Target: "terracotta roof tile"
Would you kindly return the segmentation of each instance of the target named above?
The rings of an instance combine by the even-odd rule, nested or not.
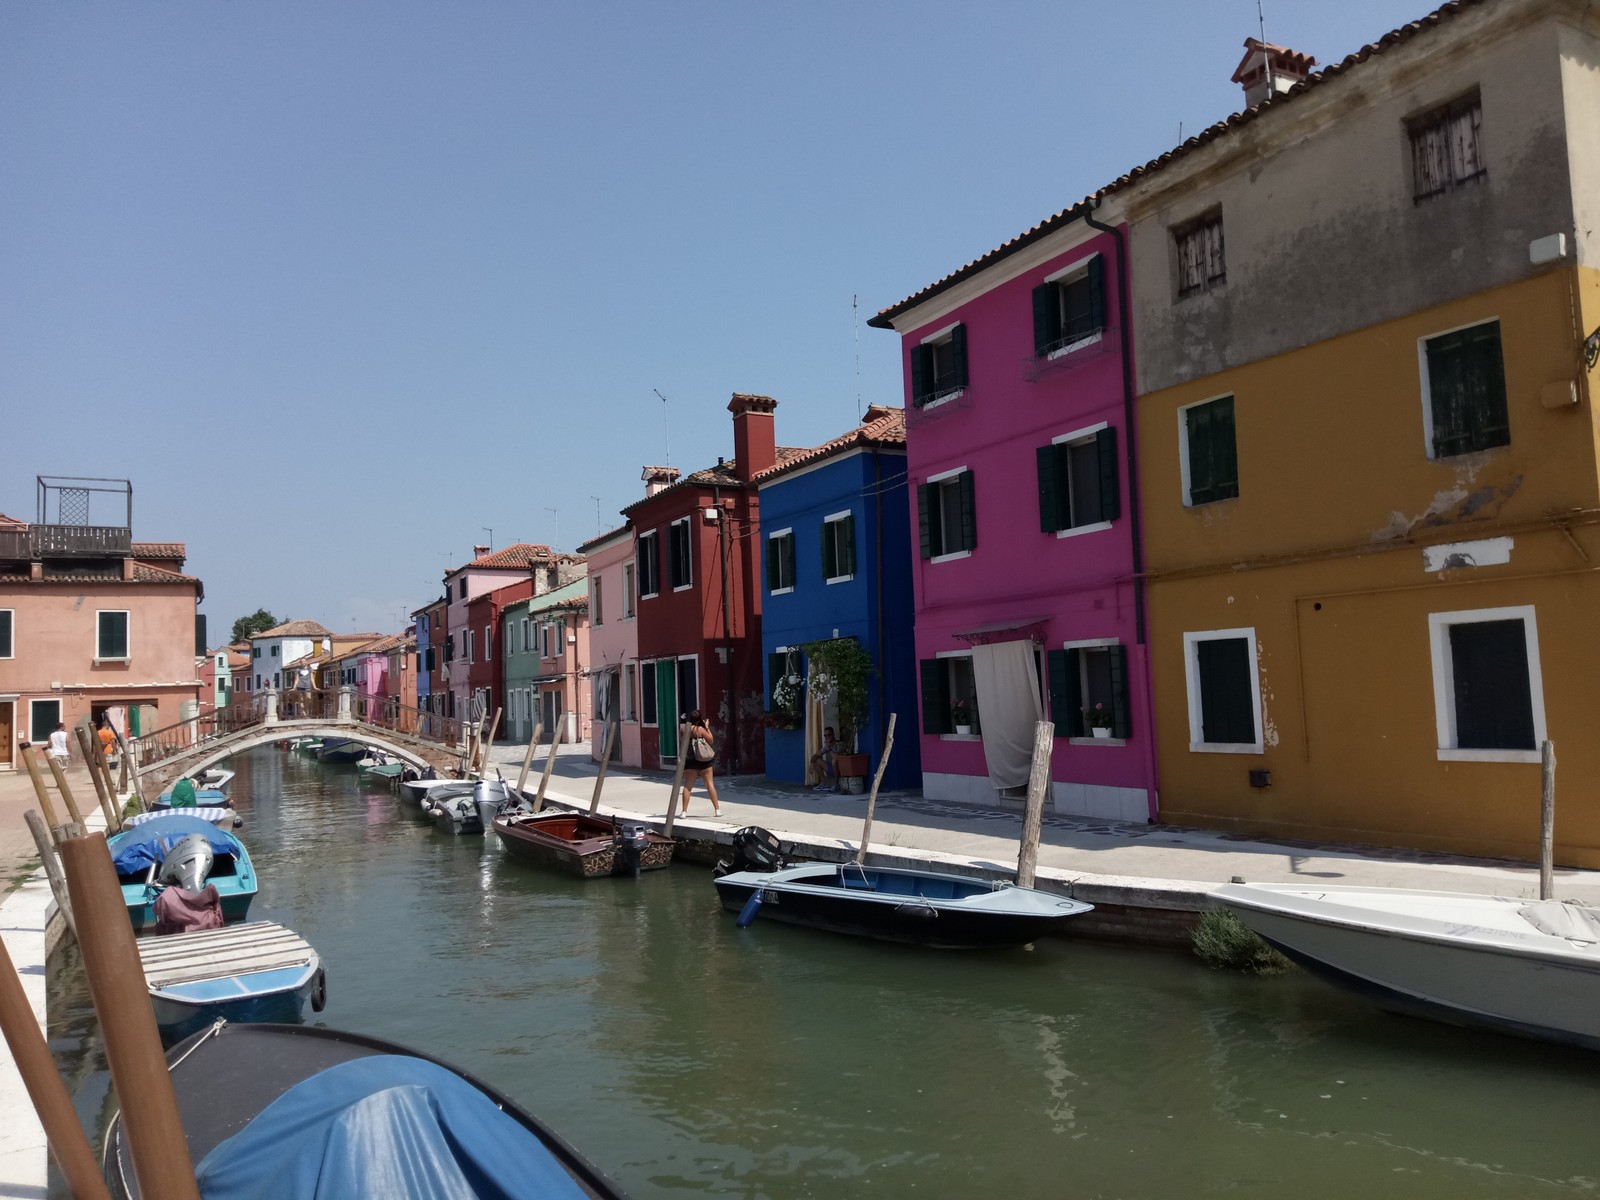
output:
[[[186,559],[186,544],[181,542],[135,542],[131,543],[130,551],[132,557],[142,559],[173,560],[181,561]]]
[[[693,472],[650,496],[644,497],[625,507],[622,512],[627,515],[642,505],[672,491],[694,486],[709,487],[713,486],[740,487],[744,485],[738,476],[737,460],[729,459],[719,464]],[[809,453],[810,448],[779,446],[775,449],[776,467],[786,466],[793,457]]]
[[[447,573],[453,574],[468,567],[496,569],[521,569],[554,561],[558,558],[548,545],[520,543],[477,557],[463,567],[456,568]]]
[[[858,446],[904,446],[906,441],[904,409],[899,407],[869,405],[866,412],[866,421],[844,434],[818,446],[800,451],[755,476],[753,481],[759,484],[781,476],[787,472]]]
[[[111,575],[83,572],[72,572],[48,574],[38,580],[31,579],[30,575],[22,574],[0,575],[0,582],[8,584],[55,584],[64,583],[121,584],[134,583],[157,584],[189,584],[201,587],[201,580],[184,574],[135,562],[131,579],[126,579],[119,575]]]
[[[252,636],[252,641],[276,637],[333,637],[332,632],[314,620],[295,620],[277,626]]]
[[[1341,60],[1315,72],[1276,97],[1271,97],[1219,121],[1165,153],[1133,169],[1088,196],[901,301],[880,311],[866,323],[872,328],[892,329],[892,319],[912,308],[1097,208],[1102,199],[1135,183],[1255,119],[1270,109],[1280,107],[1307,91],[1465,11],[1479,6],[1486,0],[1451,0],[1425,16],[1391,31]]]

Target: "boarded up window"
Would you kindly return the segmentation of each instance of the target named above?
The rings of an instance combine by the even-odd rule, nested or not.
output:
[[[1409,122],[1414,179],[1414,199],[1417,204],[1482,180],[1487,174],[1481,146],[1482,109],[1479,95],[1475,92]]]

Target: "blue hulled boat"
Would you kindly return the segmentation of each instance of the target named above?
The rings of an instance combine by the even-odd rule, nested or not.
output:
[[[134,929],[155,926],[154,900],[169,881],[191,890],[214,884],[220,897],[224,920],[243,920],[257,889],[257,882],[247,849],[237,837],[200,818],[179,811],[155,816],[109,839],[108,845]]]
[[[348,739],[336,738],[324,738],[317,754],[319,761],[326,763],[354,764],[366,756],[368,750],[362,743]]]
[[[141,939],[137,943],[158,1027],[168,1045],[223,1019],[232,1022],[298,1023],[308,999],[316,1012],[322,1010],[325,987],[322,965],[316,951],[293,931],[270,922],[251,922],[220,928]]]

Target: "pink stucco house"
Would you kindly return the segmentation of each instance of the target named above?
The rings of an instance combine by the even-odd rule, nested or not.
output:
[[[201,685],[196,656],[206,654],[196,608],[203,597],[201,581],[182,572],[187,551],[182,543],[134,543],[127,527],[28,523],[0,515],[0,769],[16,767],[18,742],[43,743],[57,726],[105,716],[131,736],[175,723],[197,711]]]
[[[1025,794],[1035,722],[1049,718],[1056,728],[1051,774],[1054,811],[1125,821],[1148,821],[1156,811],[1156,779],[1149,701],[1133,428],[1134,367],[1125,293],[1124,234],[1117,215],[1085,201],[880,313],[869,323],[901,334],[907,397],[907,450],[915,527],[912,559],[924,791],[930,797],[982,804]]]
[[[640,732],[636,570],[634,532],[628,524],[579,545],[578,552],[587,556],[589,573],[588,656],[595,735],[592,740],[592,755],[597,761],[604,753],[604,732],[607,722],[619,722],[619,737],[611,761],[634,768],[642,765]]]

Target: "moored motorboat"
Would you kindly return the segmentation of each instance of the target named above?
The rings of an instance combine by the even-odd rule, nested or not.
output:
[[[448,801],[465,798],[470,804],[474,787],[474,780],[435,780],[422,782],[440,785],[420,790],[413,784],[401,784],[400,794],[403,806],[410,811],[413,816],[430,822],[434,820],[436,807]]]
[[[415,805],[423,805],[433,791],[440,788],[456,788],[470,791],[475,781],[471,780],[432,778],[404,779],[398,789],[402,798]]]
[[[491,1200],[581,1200],[622,1200],[615,1185],[549,1128],[506,1096],[450,1064],[401,1045],[354,1033],[295,1025],[218,1023],[169,1050],[168,1069],[201,1194],[241,1200],[322,1200],[376,1194],[374,1180],[404,1180],[403,1191],[382,1191],[384,1195],[433,1196],[473,1195]],[[114,1198],[134,1200],[140,1193],[120,1112],[106,1130],[105,1177]]]
[[[159,817],[171,815],[184,815],[197,817],[222,829],[230,829],[242,826],[243,820],[233,808],[222,805],[209,803],[198,806],[175,809],[160,803],[147,812],[135,814],[125,820],[124,825],[128,828],[137,827]]]
[[[405,764],[384,751],[376,749],[369,749],[367,755],[357,762],[358,770],[363,777],[393,780],[399,779],[405,770]]]
[[[1251,883],[1225,885],[1211,894],[1247,926],[1313,974],[1363,996],[1387,1010],[1600,1049],[1600,910],[1568,902],[1408,889]]]
[[[219,767],[212,767],[200,772],[196,776],[196,781],[202,788],[214,790],[225,793],[237,773],[230,769]]]
[[[194,891],[209,883],[217,888],[225,920],[243,920],[258,887],[248,852],[240,839],[209,822],[182,811],[159,814],[110,838],[107,843],[134,929],[141,929],[155,922],[154,901],[164,887],[171,885]]]
[[[1093,910],[1092,904],[1012,884],[931,871],[846,864],[806,863],[767,872],[736,870],[713,880],[724,908],[740,914],[741,926],[756,917],[835,932],[944,949],[973,949],[1021,946],[1058,931],[1067,920]]]
[[[641,871],[669,866],[675,845],[674,840],[641,824],[624,824],[614,818],[561,810],[548,810],[537,813],[509,813],[495,817],[492,824],[495,833],[512,857],[581,877],[636,875]]]
[[[221,1019],[231,1022],[298,1023],[308,1000],[315,1011],[321,1011],[327,988],[320,959],[312,947],[292,931],[271,922],[249,922],[231,926],[138,939],[137,945],[159,1032],[169,1045]]]
[[[438,790],[429,798],[427,810],[436,826],[443,831],[455,834],[481,835],[485,832],[472,790],[460,791],[450,791]]]
[[[342,738],[324,738],[316,756],[322,764],[355,764],[367,755],[367,747],[360,742]]]

